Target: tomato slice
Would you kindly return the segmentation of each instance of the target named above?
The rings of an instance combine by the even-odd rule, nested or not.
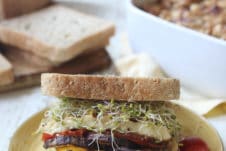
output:
[[[43,133],[42,136],[42,140],[44,141],[55,138],[57,135],[72,136],[84,136],[87,131],[88,130],[83,129],[80,129],[76,130],[69,130],[65,131],[52,134],[47,133]]]
[[[181,144],[179,148],[180,148],[180,151],[209,151],[209,149],[207,145],[201,138],[195,137],[187,137],[183,139],[180,141],[180,145]]]
[[[54,135],[46,133],[43,133],[42,136],[42,140],[45,141],[49,139],[51,139],[55,137]]]
[[[88,131],[84,129],[79,129],[77,130],[70,130],[58,133],[55,134],[70,136],[82,136]]]

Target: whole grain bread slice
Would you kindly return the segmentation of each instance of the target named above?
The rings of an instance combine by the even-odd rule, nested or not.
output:
[[[85,75],[73,75],[57,74],[45,73],[47,74],[42,74],[41,79],[41,86],[43,94],[59,97],[65,97],[82,99],[103,100],[108,100],[112,99],[116,100],[139,101],[149,101],[166,100],[179,99],[179,93],[180,85],[178,80],[174,79],[170,79],[164,78],[166,79],[152,78],[139,78],[119,77],[115,76]]]
[[[0,41],[7,44],[17,47],[23,50],[30,51],[41,57],[43,57],[55,63],[60,63],[65,62],[73,58],[86,50],[102,48],[108,44],[110,38],[114,33],[114,25],[107,21],[91,16],[84,14],[67,7],[56,4],[33,13],[29,14],[19,17],[0,22]]]

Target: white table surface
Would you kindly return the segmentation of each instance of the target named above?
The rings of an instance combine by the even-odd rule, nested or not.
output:
[[[9,93],[4,94],[0,94],[0,135],[1,133],[0,142],[0,151],[7,151],[10,140],[13,134],[20,125],[28,118],[39,111],[48,106],[52,102],[48,98],[42,95],[39,87],[34,87],[36,88],[27,89]],[[94,0],[96,1],[90,0],[79,0],[83,2],[81,2],[74,0],[75,3],[77,4],[72,7],[74,7],[84,12],[90,13],[107,19],[115,22],[117,27],[117,33],[125,31],[126,24],[125,20],[126,16],[125,6],[126,0]],[[213,126],[217,129],[223,140],[224,144],[226,144],[226,115],[216,118],[208,119]],[[112,57],[117,58],[121,56],[116,52],[121,50],[116,50],[112,53]],[[71,4],[68,6],[72,6]],[[117,34],[116,37],[117,39]]]

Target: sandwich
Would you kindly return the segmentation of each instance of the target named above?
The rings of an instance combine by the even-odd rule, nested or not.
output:
[[[51,149],[58,151],[93,151],[97,150],[108,151],[178,151],[179,142],[181,135],[181,125],[177,119],[177,116],[170,106],[170,100],[179,98],[179,81],[175,79],[143,78],[137,78],[110,76],[84,75],[71,75],[47,73],[41,75],[41,84],[42,92],[46,95],[53,96],[58,99],[57,103],[51,106],[45,113],[37,132],[42,134],[43,146],[46,150]]]

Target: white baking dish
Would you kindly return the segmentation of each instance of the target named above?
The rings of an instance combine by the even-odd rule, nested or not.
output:
[[[147,52],[154,57],[167,74],[180,79],[183,85],[187,86],[204,94],[208,96],[220,98],[226,98],[226,41],[221,40],[195,31],[184,27],[179,26],[159,18],[144,11],[140,9],[133,5],[131,0],[129,0],[127,5],[128,9],[127,13],[128,21],[128,26],[129,38],[133,49],[137,52],[143,51]]]

